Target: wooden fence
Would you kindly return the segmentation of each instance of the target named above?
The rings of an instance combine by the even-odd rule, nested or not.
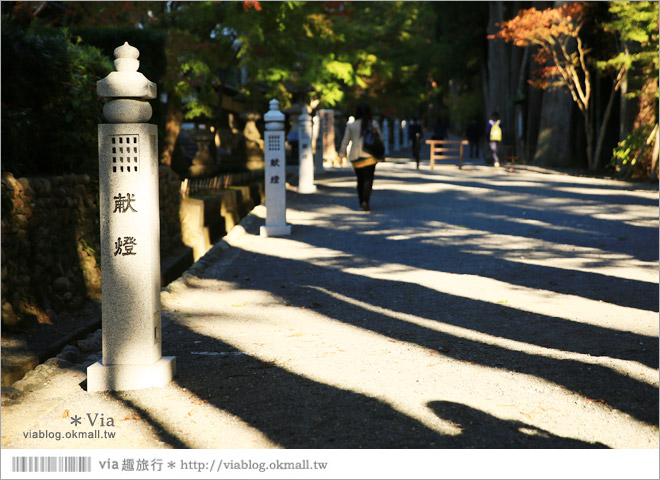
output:
[[[426,142],[430,147],[430,168],[433,169],[435,165],[435,160],[458,159],[458,165],[459,169],[462,168],[463,154],[464,146],[468,145],[468,140],[426,140]]]
[[[217,193],[232,186],[241,185],[245,185],[255,180],[264,178],[264,170],[256,170],[251,172],[233,173],[206,178],[196,178],[184,179],[181,184],[181,194],[183,198],[198,194],[208,194]]]

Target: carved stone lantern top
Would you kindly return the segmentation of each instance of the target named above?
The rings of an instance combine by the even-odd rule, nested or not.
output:
[[[269,111],[265,114],[263,118],[265,122],[265,126],[266,130],[283,130],[284,128],[285,115],[279,109],[279,104],[278,100],[274,99],[269,102]]]
[[[116,71],[112,72],[105,78],[97,82],[97,93],[99,97],[108,98],[129,98],[145,100],[155,99],[157,94],[156,84],[150,81],[141,73],[137,71],[139,67],[139,50],[125,42],[122,46],[115,48],[114,53],[115,57],[114,64]]]

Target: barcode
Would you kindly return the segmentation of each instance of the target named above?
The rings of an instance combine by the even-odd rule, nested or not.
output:
[[[12,472],[91,472],[91,457],[33,457],[22,456],[12,458]]]

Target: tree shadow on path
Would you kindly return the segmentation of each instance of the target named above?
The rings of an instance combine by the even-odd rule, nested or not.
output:
[[[322,383],[293,373],[270,362],[266,362],[237,350],[232,346],[220,340],[196,333],[183,325],[172,323],[165,334],[166,350],[177,356],[178,371],[175,380],[180,386],[194,392],[216,408],[229,412],[263,433],[273,442],[285,448],[361,448],[384,449],[428,448],[500,448],[504,446],[499,439],[511,437],[511,422],[504,422],[482,412],[467,408],[461,417],[474,425],[485,424],[468,436],[443,435],[375,398]],[[534,437],[520,434],[517,442],[508,442],[511,447],[544,448],[594,448],[602,445],[554,436],[542,444],[537,443]],[[233,354],[222,356],[200,356],[189,353],[192,348],[212,352],[227,352]],[[479,438],[482,431],[486,438]]]
[[[539,428],[522,422],[510,420],[503,420],[463,404],[445,401],[433,401],[426,405],[442,419],[454,423],[462,429],[462,433],[457,437],[455,448],[479,448],[484,449],[493,448],[512,449],[535,448],[543,449],[584,448],[584,442],[577,440],[561,437]],[[600,443],[590,444],[590,448],[609,448]]]
[[[658,348],[649,337],[518,310],[500,305],[438,292],[421,285],[391,280],[374,279],[304,262],[242,251],[238,260],[220,276],[235,283],[237,289],[268,291],[291,306],[313,309],[337,321],[383,335],[396,340],[417,344],[458,360],[530,375],[553,382],[585,397],[590,401],[603,399],[607,404],[650,424],[657,425],[658,388],[602,365],[587,363],[575,359],[550,357],[545,354],[534,354],[455,335],[416,324],[394,315],[407,312],[426,320],[437,321],[439,326],[452,325],[491,335],[499,339],[511,339],[530,345],[546,346],[565,352],[576,352],[635,361],[657,368]],[[334,292],[379,308],[386,308],[387,312],[372,311],[334,296]],[[203,273],[202,278],[219,278],[210,270]]]

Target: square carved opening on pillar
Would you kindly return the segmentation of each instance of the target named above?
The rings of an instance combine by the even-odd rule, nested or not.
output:
[[[279,151],[281,147],[280,146],[280,137],[275,135],[271,136],[269,136],[268,141],[268,151]]]
[[[112,167],[112,173],[118,173],[134,174],[139,172],[139,135],[112,135],[110,138],[109,148],[111,149]]]

